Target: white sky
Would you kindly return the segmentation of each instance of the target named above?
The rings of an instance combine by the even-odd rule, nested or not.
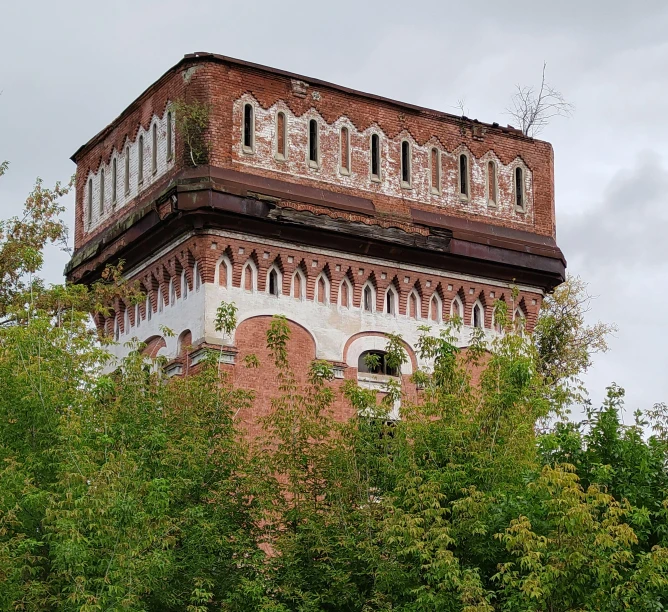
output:
[[[627,414],[668,398],[664,351],[668,325],[662,303],[668,295],[668,241],[663,233],[668,221],[668,122],[665,116],[668,87],[668,4],[663,0],[562,0],[558,2],[519,1],[384,0],[317,2],[255,0],[251,3],[221,0],[118,0],[112,3],[25,0],[2,4],[0,21],[0,158],[12,161],[8,174],[0,180],[0,218],[18,213],[37,176],[49,183],[67,179],[75,171],[69,155],[107,124],[144,89],[187,52],[209,51],[261,63],[420,105],[453,112],[458,100],[463,98],[470,117],[486,121],[511,122],[504,112],[516,84],[536,84],[544,61],[548,63],[548,79],[577,107],[572,119],[558,119],[541,135],[555,147],[558,241],[569,261],[569,271],[586,279],[597,298],[589,316],[619,325],[609,353],[598,358],[587,378],[593,401],[599,401],[611,380],[627,389]],[[50,250],[45,272],[48,281],[60,282],[68,255]],[[67,220],[74,225],[70,198]]]

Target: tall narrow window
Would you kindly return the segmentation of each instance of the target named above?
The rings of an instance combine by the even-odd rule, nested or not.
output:
[[[477,328],[483,328],[484,326],[483,310],[480,304],[476,303],[473,308],[472,319],[473,326]]]
[[[117,200],[117,158],[112,159],[112,204],[115,205]]]
[[[150,298],[150,297],[147,293],[145,309],[146,313],[146,317],[147,321],[150,321],[152,317],[152,306]]]
[[[181,280],[181,293],[183,300],[187,299],[188,295],[188,290],[189,290],[187,277],[186,272],[185,270],[182,271]]]
[[[459,187],[460,197],[464,198],[468,198],[469,196],[468,158],[466,154],[461,154],[459,157]]]
[[[402,186],[410,186],[411,177],[410,142],[403,140],[401,146],[401,176]]]
[[[99,210],[101,216],[104,213],[105,199],[105,182],[104,169],[100,169],[100,184],[99,188],[100,196],[100,205]]]
[[[524,210],[525,203],[524,196],[524,180],[523,171],[521,167],[516,167],[514,175],[515,177],[515,183],[514,187],[515,195],[515,204],[517,210]]]
[[[455,297],[452,302],[451,307],[451,318],[456,317],[461,319],[463,315],[463,306],[459,298]]]
[[[435,322],[440,322],[441,318],[442,311],[440,299],[438,295],[434,294],[430,300],[429,309],[429,319]]]
[[[141,314],[140,305],[136,303],[135,308],[135,325],[136,327],[140,327],[141,323]]]
[[[378,134],[372,134],[371,139],[371,178],[375,180],[380,180],[380,143]]]
[[[313,167],[317,167],[319,162],[318,131],[318,122],[314,119],[309,120],[309,165]]]
[[[157,148],[158,144],[157,133],[157,124],[154,123],[152,129],[152,160],[151,164],[152,168],[152,172],[154,175],[157,171]]]
[[[157,309],[159,313],[163,312],[164,304],[164,298],[162,293],[162,289],[161,286],[158,290],[157,299],[158,304],[158,308]]]
[[[173,154],[172,147],[172,115],[171,111],[167,113],[166,128],[166,136],[167,146],[166,157],[167,161],[171,161]]]
[[[143,135],[140,135],[138,143],[138,182],[140,185],[143,183],[144,175],[144,140]]]
[[[394,315],[396,314],[396,294],[392,288],[389,288],[386,294],[386,298],[385,311],[387,314]]]
[[[127,145],[125,153],[125,170],[124,183],[125,195],[128,195],[130,191],[130,147]]]
[[[302,274],[297,270],[293,276],[292,283],[292,296],[296,299],[302,299],[304,293],[303,288],[305,284]]]
[[[176,291],[174,281],[175,280],[171,279],[170,278],[168,290],[169,288],[169,305],[173,306],[176,302]]]
[[[193,273],[195,287],[195,291],[199,291],[201,286],[202,281],[200,271],[199,273],[199,268],[197,263],[194,264]]]
[[[243,148],[245,152],[253,152],[254,120],[254,116],[252,104],[245,104],[244,107],[243,130]]]
[[[364,287],[363,296],[363,309],[368,312],[373,312],[373,291],[369,285]]]
[[[344,174],[350,174],[350,135],[348,127],[342,127],[340,133],[340,172]]]
[[[279,289],[278,274],[276,270],[272,269],[269,274],[268,289],[270,294],[274,296],[279,296]]]
[[[286,152],[287,150],[287,141],[286,118],[285,113],[279,112],[276,117],[276,157],[283,160],[287,158]]]
[[[409,295],[407,310],[407,314],[409,318],[418,318],[418,300],[417,296],[414,292]]]
[[[431,165],[431,187],[432,193],[440,193],[441,189],[441,176],[440,151],[435,147],[431,149],[430,161]]]
[[[93,182],[91,177],[88,182],[87,208],[87,213],[89,226],[92,222],[93,202]]]
[[[498,203],[497,186],[497,176],[496,163],[493,161],[489,161],[487,165],[488,199],[488,203],[490,206],[494,206]]]
[[[327,284],[323,276],[319,276],[317,283],[317,301],[322,304],[327,304]]]
[[[351,291],[348,283],[345,279],[341,284],[339,294],[339,302],[342,307],[346,308],[350,308],[350,297]]]

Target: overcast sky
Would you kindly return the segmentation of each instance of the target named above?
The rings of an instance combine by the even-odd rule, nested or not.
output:
[[[545,60],[549,80],[577,109],[572,119],[556,119],[541,136],[555,146],[558,241],[568,260],[570,272],[585,278],[596,298],[589,316],[619,325],[608,354],[600,357],[586,379],[593,399],[599,401],[611,380],[627,389],[627,414],[668,398],[665,350],[668,328],[664,304],[668,296],[668,102],[668,4],[665,0],[455,1],[336,0],[331,2],[190,0],[117,0],[113,2],[25,0],[1,3],[0,14],[0,158],[12,161],[8,174],[0,180],[0,218],[18,212],[37,175],[48,184],[69,178],[75,168],[69,157],[80,146],[117,116],[138,94],[189,51],[209,51],[265,64],[408,102],[451,112],[459,99],[464,99],[469,116],[485,121],[511,122],[504,112],[516,84],[537,84]],[[60,282],[68,255],[50,251],[45,272],[50,282]],[[73,225],[71,200],[66,219]]]

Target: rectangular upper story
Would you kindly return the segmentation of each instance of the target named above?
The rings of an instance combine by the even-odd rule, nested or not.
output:
[[[138,97],[121,115],[71,157],[77,163],[75,245],[77,251],[120,221],[127,223],[134,211],[162,194],[197,163],[255,179],[269,179],[275,184],[296,185],[289,193],[318,193],[325,208],[348,196],[373,203],[367,214],[402,228],[443,217],[488,228],[491,235],[505,227],[518,236],[533,234],[540,242],[554,244],[555,224],[552,145],[530,138],[513,128],[484,123],[367,94],[322,81],[213,54],[189,54]],[[185,114],[198,114],[202,130],[198,131],[198,117],[185,121]]]

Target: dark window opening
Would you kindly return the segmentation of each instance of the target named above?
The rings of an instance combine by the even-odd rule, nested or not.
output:
[[[403,183],[410,184],[410,145],[408,141],[403,141],[401,148],[401,177]]]
[[[460,194],[464,196],[468,196],[468,159],[465,154],[461,154],[459,158],[460,189]]]
[[[278,275],[276,270],[272,270],[269,275],[269,293],[272,295],[277,296],[279,295],[278,282]]]
[[[373,308],[373,293],[371,287],[368,286],[364,288],[363,297],[363,306],[364,310],[368,312],[372,312]]]
[[[521,168],[517,167],[515,170],[515,189],[516,207],[519,209],[524,209],[524,188],[523,172]]]
[[[480,306],[476,304],[473,310],[473,323],[474,327],[479,328],[483,328],[483,319],[482,310]]]
[[[243,144],[244,148],[248,149],[252,149],[253,145],[253,107],[249,104],[244,105],[244,114],[243,137]]]
[[[399,372],[397,367],[390,367],[387,362],[387,352],[376,350],[362,352],[358,360],[358,373],[364,373],[377,374],[391,376],[398,376]]]
[[[315,164],[319,163],[318,162],[318,125],[316,120],[312,119],[309,122],[309,161]]]
[[[379,137],[377,134],[373,134],[371,138],[371,175],[375,178],[380,178],[380,160]]]
[[[395,296],[393,291],[388,290],[386,297],[386,313],[394,315],[395,313]]]

